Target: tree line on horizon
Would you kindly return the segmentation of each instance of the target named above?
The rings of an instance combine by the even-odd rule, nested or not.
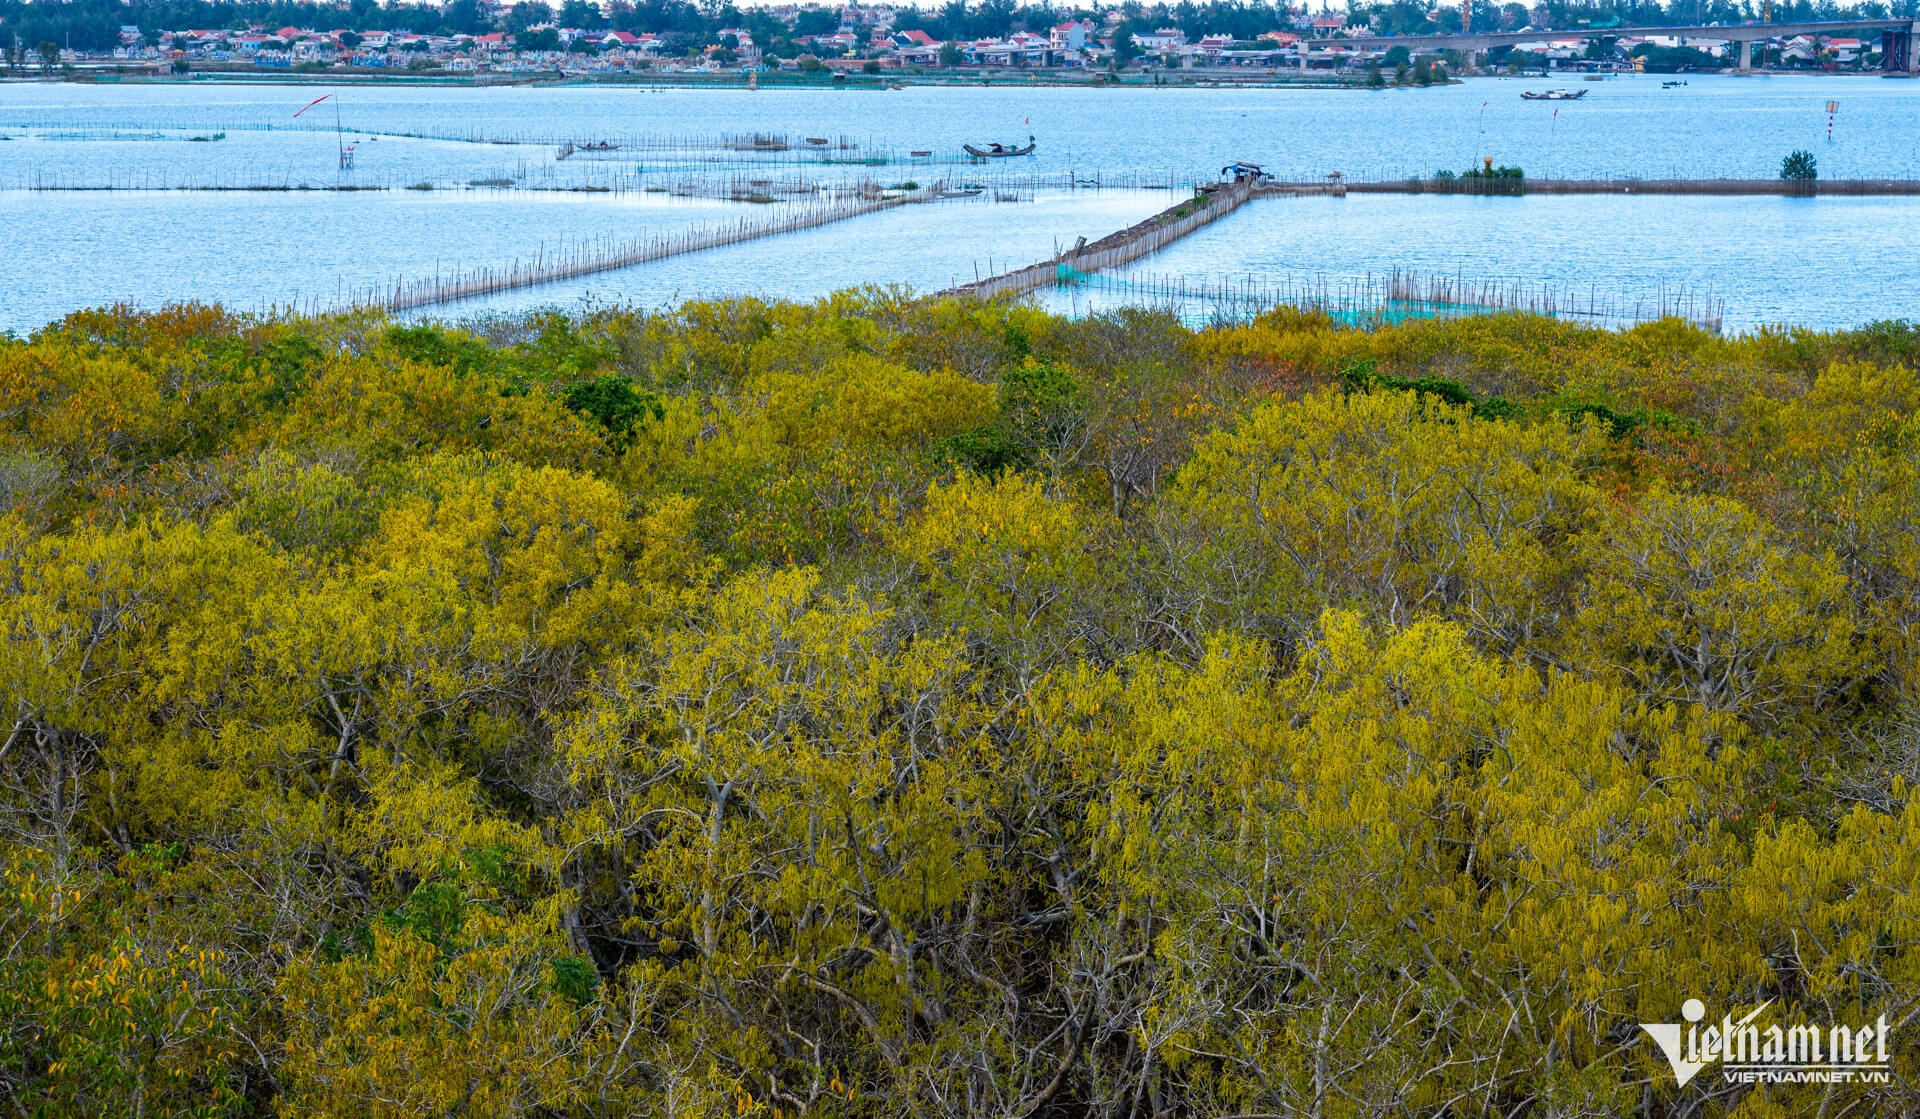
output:
[[[870,288],[803,305],[741,300],[422,325],[366,314],[260,321],[208,307],[87,311],[0,346],[0,1088],[14,1114],[193,1116],[1650,1116],[1894,1115],[1920,1104],[1920,327],[1717,336],[1673,320],[1612,332],[1524,314],[1360,329],[1294,310],[1197,331],[1149,310],[1066,320],[1025,305],[926,300]],[[1770,1021],[1892,1025],[1893,1084],[1741,1086],[1707,1075],[1680,1089],[1638,1022],[1675,1022],[1686,998],[1736,1016],[1771,999]]]
[[[723,28],[745,28],[763,48],[787,58],[799,53],[794,38],[839,30],[839,7],[804,9],[790,25],[758,6],[694,3],[688,0],[616,0],[607,8],[590,0],[525,0],[490,11],[475,0],[449,0],[443,5],[404,2],[283,0],[65,0],[57,5],[27,0],[0,0],[0,52],[16,46],[30,52],[43,43],[96,51],[118,46],[121,26],[139,26],[151,42],[163,31],[293,26],[318,30],[397,30],[454,36],[520,32],[545,23],[585,30],[610,30],[681,36],[690,47],[716,44]],[[1754,22],[1760,17],[1754,0],[1613,0],[1609,2],[1547,0],[1541,5],[1472,0],[1473,30],[1517,30],[1534,25],[1543,11],[1547,27],[1568,28],[1617,20],[1625,27]],[[1039,34],[1071,18],[1105,19],[1106,11],[1004,0],[947,0],[946,4],[895,8],[897,30],[922,30],[942,42],[1003,37],[1019,29]],[[1305,29],[1313,15],[1308,8],[1246,0],[1146,4],[1130,0],[1114,9],[1133,30],[1176,27],[1192,41],[1213,33],[1251,40],[1268,31]],[[1408,0],[1361,0],[1349,6],[1349,20],[1384,34],[1452,33],[1461,30],[1458,5],[1431,6]],[[1776,21],[1920,15],[1920,0],[1782,0],[1773,7]]]

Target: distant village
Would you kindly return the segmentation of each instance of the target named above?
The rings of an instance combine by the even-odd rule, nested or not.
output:
[[[476,13],[483,26],[516,28],[471,34],[335,27],[156,28],[127,23],[110,49],[74,50],[43,43],[39,55],[15,47],[12,60],[27,64],[121,63],[190,72],[195,66],[452,72],[695,73],[804,71],[822,73],[1028,68],[1036,70],[1397,70],[1403,82],[1409,68],[1438,64],[1456,72],[1475,62],[1496,69],[1711,71],[1730,64],[1730,44],[1706,38],[1638,35],[1623,25],[1618,37],[1598,40],[1541,30],[1541,37],[1467,61],[1450,52],[1411,52],[1384,34],[1364,7],[1335,13],[1279,9],[1295,26],[1241,38],[1136,23],[1121,9],[1081,13],[1043,30],[1012,30],[1001,36],[941,41],[919,25],[912,7],[796,5],[752,9],[742,26],[711,28],[701,33],[610,29],[631,7],[620,0],[569,3],[557,12],[540,2],[503,6],[480,0]],[[1798,35],[1761,44],[1755,61],[1783,68],[1866,69],[1878,63],[1879,39]]]

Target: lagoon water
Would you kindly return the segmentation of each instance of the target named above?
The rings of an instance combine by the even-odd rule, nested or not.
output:
[[[1289,177],[1393,178],[1471,166],[1486,155],[1538,177],[1770,176],[1790,149],[1813,150],[1825,177],[1920,177],[1920,83],[1865,77],[1691,77],[1677,90],[1648,75],[1580,84],[1591,91],[1581,102],[1525,102],[1517,94],[1575,79],[1480,79],[1425,91],[927,86],[900,90],[354,86],[295,121],[292,113],[333,87],[205,82],[143,85],[0,84],[0,328],[26,332],[76,308],[115,301],[221,300],[239,308],[324,303],[401,278],[530,258],[571,242],[683,228],[755,212],[747,204],[659,193],[663,187],[708,194],[731,177],[891,182],[1048,176],[1003,204],[984,198],[899,209],[809,231],[442,309],[442,314],[599,300],[655,303],[714,293],[806,298],[863,281],[929,289],[1042,257],[1078,236],[1099,237],[1167,204],[1168,192],[1247,158]],[[1724,300],[1729,328],[1781,321],[1831,326],[1920,314],[1920,198],[1353,196],[1259,201],[1135,269],[1203,276],[1362,276],[1398,268],[1633,292],[1684,285]],[[831,163],[798,151],[756,157],[724,149],[721,138],[755,134],[832,137]],[[961,142],[1033,137],[1038,155],[979,169],[956,159]],[[554,159],[560,140],[616,139],[621,150]],[[1164,189],[1061,190],[1068,179]],[[352,170],[338,168],[341,144],[356,145]],[[153,189],[178,187],[268,187],[262,191]],[[384,188],[352,194],[318,189],[340,185]],[[1827,101],[1840,103],[1828,141]]]
[[[1718,307],[1724,330],[1738,332],[1766,326],[1850,327],[1879,319],[1920,317],[1920,201],[1911,197],[1775,197],[1542,195],[1519,198],[1419,195],[1352,195],[1260,201],[1113,275],[1108,291],[1065,288],[1046,297],[1050,306],[1067,313],[1086,313],[1164,293],[1174,277],[1218,289],[1251,279],[1257,284],[1330,287],[1411,270],[1433,277],[1520,283],[1525,293],[1551,294],[1562,308],[1598,306],[1624,312],[1690,301],[1700,314]],[[1401,236],[1348,235],[1354,228],[1401,230]],[[1612,325],[1632,318],[1602,314],[1597,321]],[[1208,312],[1198,306],[1182,309],[1204,321]]]
[[[716,224],[762,208],[740,203],[638,194],[606,196],[518,191],[375,192],[0,192],[0,220],[10,264],[0,274],[0,330],[31,331],[78,308],[123,302],[142,307],[184,301],[221,302],[238,311],[321,310],[388,287],[392,280],[453,274],[469,266],[531,260],[603,235],[624,239]],[[989,196],[894,209],[809,230],[425,310],[432,317],[575,305],[581,300],[662,305],[713,295],[808,298],[867,283],[903,285],[925,291],[941,287],[1044,257],[1082,234],[1092,240],[1170,205],[1168,191],[1029,192],[1018,202],[994,203]]]

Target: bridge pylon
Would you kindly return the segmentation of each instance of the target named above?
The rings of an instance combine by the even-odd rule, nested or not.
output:
[[[1915,53],[1912,30],[1887,29],[1882,31],[1882,71],[1888,73],[1913,73],[1920,68],[1920,54]]]

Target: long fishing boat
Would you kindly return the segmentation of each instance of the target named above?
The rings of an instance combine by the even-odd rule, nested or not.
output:
[[[1566,89],[1555,89],[1542,92],[1530,91],[1523,91],[1520,96],[1524,99],[1531,100],[1545,100],[1549,101],[1576,100],[1583,98],[1590,91],[1585,89],[1570,91]]]
[[[982,147],[971,144],[963,144],[963,149],[970,155],[976,158],[998,158],[1030,155],[1034,152],[1036,145],[1031,139],[1025,147],[1017,147],[995,143]]]

